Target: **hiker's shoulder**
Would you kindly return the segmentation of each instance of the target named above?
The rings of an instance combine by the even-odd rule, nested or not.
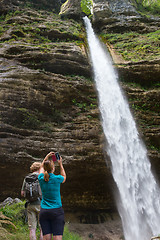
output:
[[[40,173],[38,176],[38,178],[39,180],[44,178],[44,173]]]

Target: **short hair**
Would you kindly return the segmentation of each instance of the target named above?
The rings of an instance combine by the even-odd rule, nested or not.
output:
[[[42,163],[40,162],[36,162],[32,163],[32,165],[30,167],[30,171],[33,172],[38,171],[41,167]]]

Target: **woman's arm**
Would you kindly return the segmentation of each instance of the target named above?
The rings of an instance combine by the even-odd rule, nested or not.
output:
[[[58,160],[58,163],[60,167],[60,176],[61,174],[64,178],[64,181],[62,182],[63,184],[66,180],[66,175],[62,162],[62,158],[60,155],[60,160]]]

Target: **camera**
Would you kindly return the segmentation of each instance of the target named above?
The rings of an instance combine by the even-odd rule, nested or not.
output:
[[[56,152],[55,155],[57,160],[60,160],[60,156],[58,152]]]
[[[58,152],[56,152],[53,156],[52,154],[52,158],[53,162],[57,162],[55,161],[60,160],[60,156]]]

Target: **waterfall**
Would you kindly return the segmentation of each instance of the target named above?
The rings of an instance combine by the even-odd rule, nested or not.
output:
[[[101,114],[103,130],[107,141],[107,148],[106,150],[111,160],[113,178],[117,186],[119,193],[119,198],[116,199],[118,209],[122,222],[125,240],[150,240],[152,236],[160,234],[160,192],[159,187],[151,171],[151,167],[150,162],[147,156],[147,150],[139,136],[135,122],[130,111],[128,103],[118,83],[118,77],[112,65],[112,61],[108,53],[94,33],[90,22],[88,18],[84,16],[84,21],[86,28],[91,61],[94,73],[94,77],[99,99],[99,106]]]

